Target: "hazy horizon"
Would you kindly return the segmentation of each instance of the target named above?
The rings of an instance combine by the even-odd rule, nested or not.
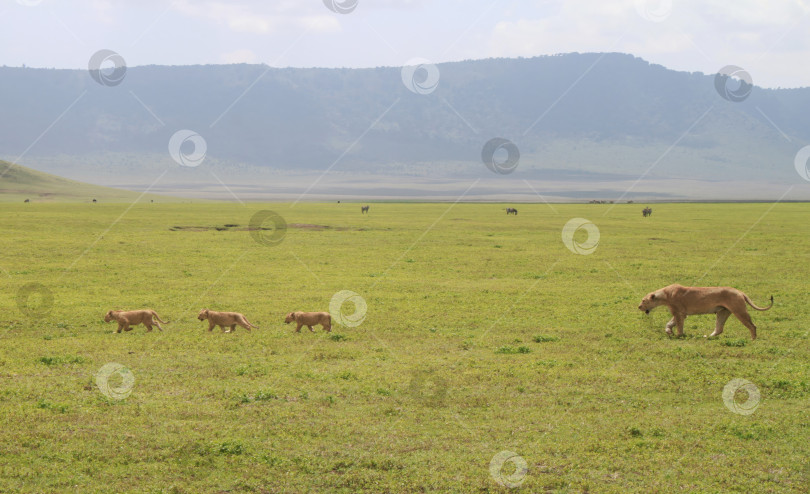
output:
[[[435,63],[505,57],[529,57],[575,52],[583,53],[626,52],[674,70],[711,74],[730,64],[745,68],[759,87],[810,87],[810,72],[798,70],[810,56],[810,37],[806,36],[810,5],[795,1],[755,2],[733,5],[718,1],[625,0],[612,2],[551,0],[537,3],[475,0],[442,2],[422,0],[331,0],[304,2],[282,2],[194,0],[149,0],[135,4],[108,0],[79,0],[68,5],[49,0],[7,0],[0,8],[7,27],[0,35],[0,65],[45,68],[85,68],[91,55],[101,49],[116,51],[130,66],[254,63],[277,67],[312,68],[358,68],[397,67],[418,56]]]
[[[333,66],[297,66],[293,65],[273,66],[263,62],[235,62],[227,63],[216,63],[172,64],[158,64],[126,65],[127,70],[142,68],[161,67],[176,67],[180,68],[187,67],[224,67],[246,65],[282,70],[287,69],[305,69],[348,70],[401,69],[402,65],[386,65],[353,67]],[[435,63],[434,65],[442,65],[469,62],[495,60],[519,60],[561,56],[573,54],[596,55],[618,54],[629,55],[641,59],[654,65],[659,65],[672,71],[692,74],[715,75],[717,71],[707,73],[697,70],[677,69],[653,62],[633,53],[612,52],[604,51],[591,51],[587,52],[571,52],[548,54],[543,54],[531,56],[514,56],[494,57],[454,60],[449,60]],[[1,65],[5,68],[12,68],[46,70],[87,71],[87,67],[65,67],[59,68],[27,65],[17,66]],[[805,86],[787,87],[783,86],[769,87],[754,83],[753,86],[765,89],[772,89],[785,90],[810,88],[810,83]]]

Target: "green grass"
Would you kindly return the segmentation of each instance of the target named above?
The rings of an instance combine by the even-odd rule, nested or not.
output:
[[[370,215],[361,215],[357,204],[135,204],[20,204],[0,204],[3,294],[0,309],[0,492],[121,492],[508,492],[490,475],[490,461],[503,450],[517,453],[528,464],[522,492],[806,492],[810,481],[807,405],[810,394],[810,305],[806,302],[809,256],[808,204],[657,204],[652,218],[641,218],[641,205],[520,205],[520,216],[506,217],[500,204],[373,204]],[[760,335],[752,343],[745,328],[732,317],[720,338],[704,339],[714,326],[713,316],[689,316],[682,339],[668,339],[663,329],[670,316],[661,309],[645,315],[636,308],[643,294],[675,281],[687,285],[731,285],[745,291],[758,305],[776,299],[772,311],[751,313]],[[368,305],[366,317],[357,327],[333,323],[332,334],[283,324],[288,311],[328,311],[331,297],[342,289],[357,292]],[[169,324],[148,334],[142,326],[121,335],[101,319],[108,309],[154,308]],[[589,218],[600,229],[600,243],[591,255],[572,254],[561,241],[562,226],[575,217]],[[753,382],[762,398],[751,415],[733,414],[723,402],[723,387],[737,377]],[[261,244],[246,229],[254,212],[276,210],[289,224],[280,244]],[[224,334],[195,318],[201,308],[241,311],[260,329]],[[135,376],[130,395],[120,401],[102,393],[96,378],[103,365],[115,362],[123,365]],[[121,375],[112,374],[108,384],[114,390],[123,386]],[[749,397],[740,390],[732,396],[739,405]]]

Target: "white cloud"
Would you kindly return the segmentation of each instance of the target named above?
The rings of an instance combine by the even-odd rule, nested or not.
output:
[[[192,0],[177,0],[173,8],[187,17],[203,18],[218,24],[224,24],[231,30],[235,32],[262,34],[270,33],[274,26],[274,19],[269,16],[263,15],[255,11],[250,5],[235,3],[224,3],[216,1],[208,1],[192,2]]]
[[[95,14],[97,22],[98,21],[109,24],[114,22],[114,13],[115,9],[109,0],[92,0],[92,5],[91,9]]]
[[[297,23],[301,26],[314,32],[329,33],[339,32],[341,30],[339,21],[334,16],[322,15],[318,15],[314,16],[305,16],[299,19]]]
[[[269,32],[271,28],[271,25],[269,21],[260,17],[253,16],[235,15],[227,20],[228,27],[235,32],[241,32],[259,34],[265,34]]]
[[[733,3],[717,0],[692,0],[672,1],[670,13],[660,22],[653,22],[642,17],[634,0],[620,2],[568,2],[553,12],[521,12],[519,16],[497,22],[492,27],[487,49],[488,56],[533,56],[576,51],[583,52],[599,52],[614,51],[630,53],[674,69],[713,73],[721,67],[730,64],[740,65],[759,77],[755,77],[755,83],[767,86],[779,85],[777,77],[781,80],[791,79],[794,86],[799,78],[788,73],[795,72],[798,58],[810,56],[810,38],[805,35],[810,18],[810,7],[797,0],[766,3],[749,0]],[[661,4],[662,0],[646,0],[647,7],[654,9]],[[783,65],[787,59],[795,60],[789,70]],[[785,52],[793,52],[793,57],[785,56]],[[775,60],[781,60],[781,65],[776,67]],[[810,81],[803,75],[806,86]]]
[[[236,33],[258,34],[260,35],[275,34],[287,28],[304,29],[317,33],[333,33],[341,31],[339,19],[324,7],[313,10],[310,5],[305,5],[288,2],[235,2],[225,3],[214,0],[195,1],[191,0],[178,0],[174,8],[185,16],[195,18],[203,18],[215,23],[225,25],[230,30]]]
[[[241,49],[221,54],[220,58],[222,62],[229,64],[247,63],[254,64],[259,62],[258,56],[250,49]]]

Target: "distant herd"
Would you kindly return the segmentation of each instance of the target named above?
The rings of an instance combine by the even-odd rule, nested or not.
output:
[[[589,203],[594,204],[613,204],[615,201],[595,200],[590,200]],[[516,215],[518,214],[518,210],[516,208],[508,207],[506,209],[506,214],[509,215],[511,214]],[[644,217],[650,216],[652,213],[652,208],[646,207],[641,211]],[[369,213],[370,207],[369,205],[362,205],[361,208],[361,214],[365,214]],[[31,202],[29,198],[24,199],[24,203],[29,203]],[[97,199],[93,198],[91,203],[97,203]],[[634,202],[631,200],[626,203],[631,204]],[[340,200],[336,202],[340,205]],[[153,200],[150,202],[154,202]]]

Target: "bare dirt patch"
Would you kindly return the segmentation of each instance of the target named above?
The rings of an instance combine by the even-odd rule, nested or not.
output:
[[[215,230],[218,231],[243,231],[266,230],[272,230],[273,228],[254,227],[246,226],[241,226],[237,224],[224,224],[226,225],[203,226],[199,225],[193,226],[173,226],[168,229],[171,231],[179,231],[198,232]],[[332,229],[340,231],[349,229],[344,227],[339,227],[335,228],[327,225],[296,223],[287,224],[287,228],[294,228],[307,230],[320,231],[328,229]]]

